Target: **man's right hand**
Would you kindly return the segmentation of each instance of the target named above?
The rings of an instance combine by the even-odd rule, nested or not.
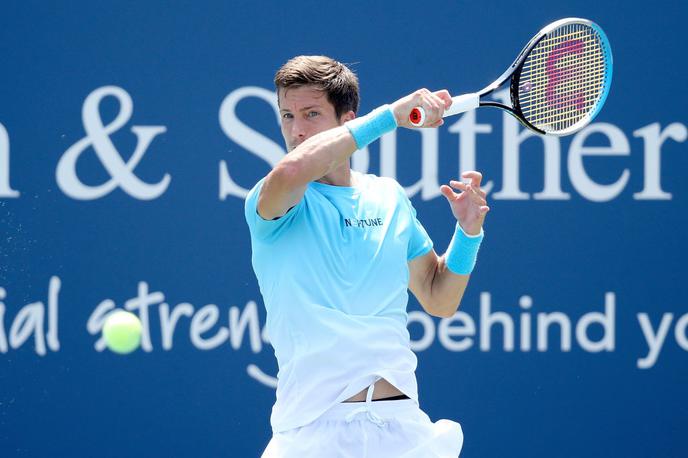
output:
[[[411,124],[409,118],[412,110],[417,107],[422,107],[425,112],[426,118],[423,127],[431,128],[440,127],[443,123],[442,114],[452,105],[451,96],[447,90],[443,90],[431,92],[427,89],[419,89],[411,94],[400,99],[391,104],[391,107],[399,127],[416,128],[418,127]]]

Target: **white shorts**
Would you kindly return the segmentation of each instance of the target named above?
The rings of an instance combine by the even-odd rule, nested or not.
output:
[[[274,434],[261,458],[430,458],[458,458],[463,444],[463,433],[460,424],[449,420],[439,420],[433,423],[412,399],[370,402],[367,398],[365,403],[350,402],[337,404],[312,423],[305,426]],[[368,390],[368,398],[372,396],[372,390]]]

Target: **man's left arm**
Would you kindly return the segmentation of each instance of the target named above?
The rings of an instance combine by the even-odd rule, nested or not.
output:
[[[470,245],[482,235],[482,228],[486,214],[490,210],[486,201],[486,193],[479,188],[482,176],[478,171],[463,172],[462,177],[469,178],[471,182],[450,181],[451,186],[443,185],[440,189],[450,205],[452,213],[460,225],[445,255],[438,256],[434,250],[409,261],[409,288],[427,312],[433,316],[451,317],[458,308],[468,283],[475,258],[469,259],[471,255]],[[458,245],[463,242],[464,248],[461,252]],[[453,189],[458,189],[461,193],[456,193]]]

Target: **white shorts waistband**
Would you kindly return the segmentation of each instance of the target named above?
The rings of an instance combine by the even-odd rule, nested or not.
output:
[[[343,402],[335,405],[318,418],[321,420],[343,420],[355,410],[368,405],[370,409],[383,418],[393,418],[397,416],[403,416],[415,412],[419,409],[419,405],[412,399],[402,399],[400,400],[392,400],[372,401],[371,403],[359,402]]]

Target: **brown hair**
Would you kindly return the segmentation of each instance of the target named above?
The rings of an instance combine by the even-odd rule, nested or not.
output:
[[[277,91],[281,88],[286,89],[312,85],[326,92],[328,101],[334,106],[337,118],[349,111],[357,112],[359,107],[359,90],[357,77],[347,66],[326,56],[298,56],[289,60],[277,71],[274,80]]]

